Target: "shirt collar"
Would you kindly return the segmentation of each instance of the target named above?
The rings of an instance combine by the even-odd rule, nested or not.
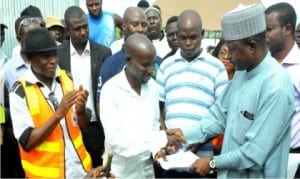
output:
[[[132,89],[130,85],[126,76],[125,70],[126,66],[126,64],[123,68],[122,72],[121,70],[120,79],[119,88],[127,92],[128,93],[129,93],[133,96],[138,97],[142,97],[146,94],[149,89],[149,83],[151,79],[152,81],[152,78],[150,78],[148,82],[144,84],[141,85],[141,94],[139,95]]]
[[[248,72],[246,72],[248,78],[250,79],[254,77],[258,74],[263,70],[265,69],[265,66],[269,64],[270,60],[272,60],[276,61],[271,55],[269,51],[265,56],[264,58],[255,68]]]
[[[174,55],[173,55],[175,59],[175,61],[188,61],[183,57],[181,55],[181,49],[178,49]],[[198,57],[194,58],[191,62],[193,62],[197,60],[205,59],[206,58],[208,54],[203,50],[203,47],[202,50]]]
[[[128,92],[132,90],[127,78],[126,75],[125,71],[126,65],[125,65],[122,70],[121,73],[120,77],[121,79],[119,84],[121,85],[119,87],[123,89],[124,90],[128,91]]]
[[[282,64],[300,64],[300,59],[299,61],[300,54],[300,50],[297,45],[298,44],[294,43],[293,47],[289,52],[285,58],[283,59]]]
[[[28,69],[30,66],[30,64],[25,63],[21,55],[22,54],[18,54],[18,55],[14,57],[16,58],[15,65],[16,69],[19,69],[24,67]]]
[[[71,55],[78,54],[76,50],[71,41],[70,39],[70,53]],[[90,53],[90,45],[89,40],[88,40],[84,50],[83,49],[83,54],[88,53]]]

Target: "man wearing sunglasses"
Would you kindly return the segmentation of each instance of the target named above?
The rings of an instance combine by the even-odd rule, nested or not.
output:
[[[6,77],[6,86],[9,91],[12,87],[14,83],[20,76],[24,74],[24,73],[29,67],[29,63],[25,56],[19,50],[18,54],[12,54],[12,58],[7,62],[4,68],[5,73]],[[21,48],[21,50],[24,45],[25,36],[28,31],[34,29],[39,28],[42,26],[40,25],[42,21],[38,18],[33,18],[29,16],[22,16],[17,19],[15,23],[15,27],[16,37],[19,43],[20,43]]]
[[[41,27],[45,27],[45,22],[44,22],[42,14],[39,8],[35,6],[30,5],[25,8],[25,10],[24,8],[20,14],[20,17],[24,16],[28,16],[33,19],[30,19],[34,21],[35,21],[40,24]],[[12,54],[14,54],[11,56],[19,55],[21,49],[21,45],[19,44],[13,48]],[[26,24],[26,21],[25,24],[21,23],[19,23],[23,25],[21,25],[17,27],[15,27],[16,29],[16,34],[17,36],[20,29],[17,32],[17,29],[18,27],[21,28],[21,26]]]
[[[83,144],[81,130],[87,126],[91,113],[86,107],[86,103],[89,93],[80,85],[78,89],[74,89],[72,78],[64,71],[57,69],[57,47],[54,39],[45,27],[31,30],[26,34],[25,41],[22,52],[31,64],[30,68],[18,81],[14,86],[9,97],[11,102],[10,105],[11,114],[15,135],[20,145],[19,146],[22,163],[26,177],[35,178],[41,177],[46,178],[83,178],[91,169],[92,164],[91,159]]]

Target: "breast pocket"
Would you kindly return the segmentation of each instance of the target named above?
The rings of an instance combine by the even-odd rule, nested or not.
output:
[[[242,144],[244,143],[246,138],[245,135],[246,133],[252,125],[253,121],[254,121],[254,117],[253,113],[250,113],[246,111],[241,111],[239,115],[238,119],[236,119],[233,123],[232,133],[232,137],[236,140],[237,143]]]

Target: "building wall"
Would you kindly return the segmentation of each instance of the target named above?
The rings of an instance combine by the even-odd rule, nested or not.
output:
[[[221,30],[221,26],[220,21],[223,14],[228,11],[231,10],[236,7],[240,4],[249,5],[247,4],[257,3],[261,1],[259,0],[156,0],[155,4],[161,7],[162,12],[163,26],[164,26],[167,21],[168,18],[174,15],[178,15],[184,10],[189,9],[193,9],[197,11],[200,15],[202,19],[203,23],[203,28],[207,30]]]
[[[9,27],[5,31],[5,37],[6,39],[2,47],[7,56],[9,57],[11,56],[11,52],[14,46],[18,44],[17,39],[16,41],[15,26],[15,21],[20,15],[21,11],[30,5],[33,5],[38,7],[41,11],[44,18],[48,16],[53,15],[63,18],[64,12],[69,6],[73,5],[77,5],[79,4],[79,0],[1,0],[0,3],[0,22],[5,24]]]

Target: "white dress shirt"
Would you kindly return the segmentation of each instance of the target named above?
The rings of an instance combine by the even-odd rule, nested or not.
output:
[[[91,71],[91,56],[90,45],[89,41],[88,41],[84,50],[82,54],[78,54],[71,42],[70,45],[71,68],[71,72],[73,79],[74,83],[74,87],[76,90],[79,86],[81,84],[85,90],[86,89],[89,93],[89,95],[86,103],[86,107],[90,109],[92,113],[91,114],[91,121],[96,121],[96,116],[95,112],[93,96]]]
[[[290,148],[295,148],[300,147],[300,73],[299,75],[300,67],[300,61],[299,59],[300,55],[300,51],[296,43],[294,43],[294,46],[283,60],[281,64],[286,69],[290,76],[294,87],[295,93],[295,100],[296,112],[293,118],[291,128],[291,141]]]
[[[126,77],[124,69],[122,71],[106,82],[102,89],[100,100],[100,118],[103,125],[106,138],[105,145],[106,153],[113,154],[113,156],[111,168],[118,178],[153,178],[154,176],[152,159],[150,159],[151,151],[153,155],[162,147],[166,145],[167,141],[165,132],[159,130],[159,108],[158,93],[155,82],[152,78],[147,83],[142,85],[141,90],[141,94],[139,95],[132,89]]]
[[[19,80],[20,77],[24,75],[26,71],[30,68],[30,64],[24,62],[24,61],[20,54],[18,54],[9,59],[5,64],[3,68],[4,68],[5,80],[5,84],[8,90],[10,90],[15,82],[15,81]]]

